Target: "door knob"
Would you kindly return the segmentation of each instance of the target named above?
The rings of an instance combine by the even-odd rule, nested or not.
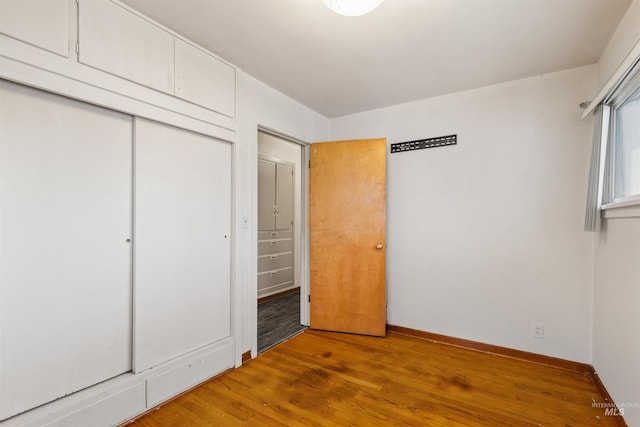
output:
[[[376,247],[377,250],[379,250],[383,249],[383,246],[380,242]]]

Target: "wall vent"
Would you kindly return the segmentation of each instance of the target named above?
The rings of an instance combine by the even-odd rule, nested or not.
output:
[[[447,135],[449,136],[444,136],[411,141],[391,144],[391,153],[403,152],[444,146],[455,145],[457,144],[457,135]]]

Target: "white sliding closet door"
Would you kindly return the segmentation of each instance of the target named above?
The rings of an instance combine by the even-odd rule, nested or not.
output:
[[[230,279],[231,145],[218,140],[146,120],[135,119],[135,246],[134,371],[139,372],[224,338],[230,336]]]
[[[131,244],[125,241],[131,237],[132,215],[132,122],[129,116],[0,80],[0,420],[131,370]]]

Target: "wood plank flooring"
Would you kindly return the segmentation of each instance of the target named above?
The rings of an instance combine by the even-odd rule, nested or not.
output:
[[[589,376],[557,368],[432,342],[391,332],[386,338],[379,338],[308,330],[269,350],[240,368],[221,375],[128,425],[143,427],[210,426],[274,426],[278,425],[299,426],[359,425],[380,426],[616,426],[620,420],[604,414],[604,409],[593,408],[591,403],[605,401]]]
[[[300,287],[262,302],[258,301],[258,353],[262,353],[269,348],[287,339],[305,329],[300,323]]]

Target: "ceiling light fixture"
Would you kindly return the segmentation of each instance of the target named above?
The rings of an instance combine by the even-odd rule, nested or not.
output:
[[[336,13],[345,16],[360,16],[369,13],[380,5],[383,0],[323,0],[327,7]]]

